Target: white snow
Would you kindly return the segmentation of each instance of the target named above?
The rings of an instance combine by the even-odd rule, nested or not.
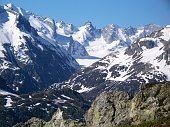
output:
[[[108,61],[110,61],[109,66],[105,69],[107,69],[108,74],[106,78],[106,80],[122,81],[126,80],[129,76],[130,78],[130,75],[126,75],[128,70],[128,69],[125,71],[119,71],[120,76],[115,78],[111,76],[112,72],[109,71],[112,66],[116,64],[122,65],[122,66],[124,65],[128,67],[130,67],[132,60],[133,59],[129,56],[124,54],[125,53],[125,49],[123,50],[119,50],[121,51],[117,52],[116,57],[112,58],[114,57],[110,57],[111,60]],[[108,58],[109,60],[109,57]]]
[[[111,53],[111,49],[113,52],[113,48],[115,48],[119,45],[120,41],[118,40],[119,41],[115,41],[111,43],[109,43],[105,42],[103,38],[98,38],[100,39],[97,39],[94,41],[89,42],[89,46],[87,46],[85,47],[90,56],[99,57],[97,58],[102,58],[110,53]]]
[[[170,65],[167,65],[165,60],[158,61],[156,58],[158,56],[159,56],[164,52],[163,47],[164,45],[157,40],[158,42],[157,41],[157,46],[151,49],[149,49],[143,48],[144,52],[143,52],[141,61],[145,63],[151,63],[152,65],[155,69],[156,70],[162,72],[167,76],[167,80],[170,81]]]
[[[81,59],[76,59],[77,62],[83,67],[87,67],[96,62],[99,60],[101,60],[97,58],[95,59],[96,58],[90,59],[92,58],[86,59],[88,58],[81,58],[83,59],[79,58]]]
[[[34,106],[37,106],[41,104],[42,103],[38,103],[34,104]]]
[[[90,36],[86,28],[86,26],[81,26],[80,28],[79,26],[79,31],[75,33],[72,35],[73,39],[81,43],[82,45],[85,40],[86,40],[88,36]]]
[[[9,46],[13,47],[15,55],[19,58],[18,59],[24,63],[31,62],[29,59],[28,55],[26,55],[26,51],[29,49],[26,49],[24,45],[25,45],[25,39],[24,41],[23,36],[28,36],[28,35],[20,31],[16,26],[16,19],[18,15],[17,13],[12,13],[7,11],[8,16],[8,20],[4,23],[1,24],[1,21],[0,23],[0,27],[1,25],[0,30],[0,57],[4,57],[3,51],[5,51],[3,46],[4,44],[8,44]],[[22,47],[24,48],[22,51],[20,46],[23,44],[23,46]],[[0,14],[0,18],[2,16],[3,18],[3,14]]]
[[[59,103],[64,103],[68,100],[63,100],[60,98],[55,99],[53,100],[56,105]]]
[[[14,96],[19,97],[18,95],[5,91],[0,89],[0,95],[10,95]]]
[[[43,46],[39,44],[37,45],[43,52]]]
[[[119,38],[120,38],[124,41],[126,41],[126,38],[124,34],[122,29],[119,28],[118,30],[118,34]]]
[[[69,107],[63,106],[61,107],[67,109]]]
[[[6,99],[6,105],[3,107],[11,107],[13,105],[11,103],[13,102],[10,96],[8,96],[4,99]]]
[[[170,39],[170,27],[168,26],[161,31],[162,33],[162,34],[161,38],[165,40],[165,41],[169,41]]]
[[[19,107],[25,104],[23,103],[19,105],[16,105]]]
[[[79,93],[87,92],[90,91],[96,87],[94,87],[90,88],[86,87],[83,85],[82,85],[80,90],[76,91]]]
[[[63,94],[61,96],[65,98],[71,100],[75,100]]]
[[[162,54],[163,52],[163,48],[162,50],[163,44],[161,43],[157,43],[157,46],[153,47],[155,48],[147,49],[146,47],[142,47],[143,50],[142,57],[141,61],[145,63],[148,63],[146,62],[151,63],[156,59],[156,57]]]

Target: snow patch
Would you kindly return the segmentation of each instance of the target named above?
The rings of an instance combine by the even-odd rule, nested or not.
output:
[[[6,99],[6,105],[3,107],[11,107],[13,105],[11,103],[13,102],[11,98],[11,96],[8,96],[4,99]]]
[[[67,96],[62,94],[61,96],[65,98],[71,100],[75,100]]]
[[[87,67],[96,62],[99,60],[101,60],[97,58],[95,59],[96,58],[92,59],[88,58],[90,59],[86,58],[82,59],[84,58],[80,59],[76,59],[76,60],[83,68],[86,67]]]
[[[166,41],[169,41],[170,39],[170,27],[168,27],[164,28],[161,32],[163,33],[161,37],[163,39]],[[169,24],[169,26],[170,26],[170,25]]]
[[[33,106],[37,106],[41,104],[42,103],[37,103]]]
[[[82,85],[80,90],[76,91],[79,93],[87,92],[93,90],[95,87],[90,88],[86,87],[83,85]]]
[[[59,103],[64,103],[68,100],[62,100],[62,99],[58,97],[58,99],[55,99],[53,100],[56,105]]]
[[[0,89],[0,95],[10,95],[14,96],[19,97],[18,95],[5,91]]]

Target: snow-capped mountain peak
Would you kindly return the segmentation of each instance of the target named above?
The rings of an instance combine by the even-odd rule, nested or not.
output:
[[[57,33],[61,35],[70,36],[75,32],[78,31],[78,28],[74,26],[75,25],[68,23],[63,22],[65,21],[61,21],[56,23],[57,29]]]
[[[17,8],[10,4],[0,8],[0,57],[0,77],[4,79],[9,87],[14,91],[25,93],[36,90],[41,89],[46,87],[52,83],[56,82],[60,82],[68,78],[79,66],[73,57],[60,45],[59,45],[55,39],[56,33],[56,28],[54,20],[47,18],[38,16],[30,13],[23,15],[19,12],[19,8]]]
[[[18,11],[19,6],[18,8],[13,5],[12,3],[7,3],[9,4],[4,5],[4,9],[10,9],[11,10]]]
[[[161,38],[165,40],[165,41],[169,41],[170,39],[170,25],[167,25],[162,31],[161,29],[162,34]]]

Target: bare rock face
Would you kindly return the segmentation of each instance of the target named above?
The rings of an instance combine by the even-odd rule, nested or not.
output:
[[[46,122],[38,118],[33,117],[32,119],[31,117],[31,119],[24,123],[20,123],[14,126],[15,127],[44,127],[45,123]]]
[[[110,127],[118,125],[120,123],[124,123],[129,121],[130,120],[128,116],[129,116],[130,110],[130,98],[128,94],[124,92],[104,92],[98,97],[96,99],[93,103],[86,116],[86,121],[88,126],[99,127]]]
[[[140,124],[147,121],[151,121],[159,119],[163,117],[166,117],[170,115],[170,82],[166,82],[168,83],[162,83],[151,85],[142,86],[140,91],[133,97],[130,97],[127,93],[123,92],[105,92],[103,93],[98,97],[96,99],[93,103],[91,107],[88,111],[86,115],[86,122],[88,127],[112,127],[121,125]]]
[[[141,123],[145,121],[151,121],[156,119],[160,119],[162,117],[166,117],[170,115],[170,83],[168,82],[164,84],[160,84],[152,85],[151,87],[146,86],[143,88],[141,88],[141,91],[132,99],[131,104],[131,109],[130,116],[132,119],[132,123],[137,124]]]

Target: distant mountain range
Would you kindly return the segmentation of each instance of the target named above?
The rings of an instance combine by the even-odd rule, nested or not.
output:
[[[170,25],[162,27],[152,24],[137,28],[132,27],[124,28],[114,24],[107,25],[106,27],[98,29],[89,21],[79,27],[61,21],[57,22],[52,19],[38,15],[15,6],[11,4],[0,6],[0,102],[2,102],[0,105],[0,124],[8,119],[9,121],[2,126],[6,127],[11,126],[21,121],[24,122],[35,116],[45,120],[49,120],[55,111],[59,108],[64,111],[66,118],[73,119],[81,119],[85,112],[89,107],[90,103],[101,93],[105,91],[126,91],[129,95],[133,95],[138,92],[141,84],[162,82],[165,81],[170,81]],[[7,117],[3,118],[5,113]],[[42,113],[37,113],[37,111]]]
[[[153,32],[162,29],[160,26],[152,24],[147,25],[143,27],[137,28],[130,27],[128,28],[122,28],[117,25],[112,24],[100,29],[95,28],[91,22],[86,22],[82,27],[77,27],[71,24],[64,23],[64,21],[56,22],[52,19],[40,16],[15,6],[11,4],[8,4],[0,7],[0,18],[1,16],[0,25],[0,56],[1,60],[0,75],[6,82],[10,88],[14,91],[21,93],[26,93],[30,91],[39,90],[43,88],[46,88],[53,83],[61,82],[68,79],[79,67],[77,61],[81,65],[87,66],[102,58],[112,52],[116,52],[121,49],[129,47],[133,42],[149,35]]]
[[[112,90],[124,90],[132,94],[138,91],[140,84],[151,83],[166,81],[170,81],[170,27],[169,25],[164,28],[158,31],[154,32],[148,36],[137,40],[127,48],[117,50],[117,52],[114,52],[106,56],[97,62],[86,68],[79,71],[72,76],[65,84],[66,86],[79,92],[84,94],[88,98],[94,98],[102,92]]]

